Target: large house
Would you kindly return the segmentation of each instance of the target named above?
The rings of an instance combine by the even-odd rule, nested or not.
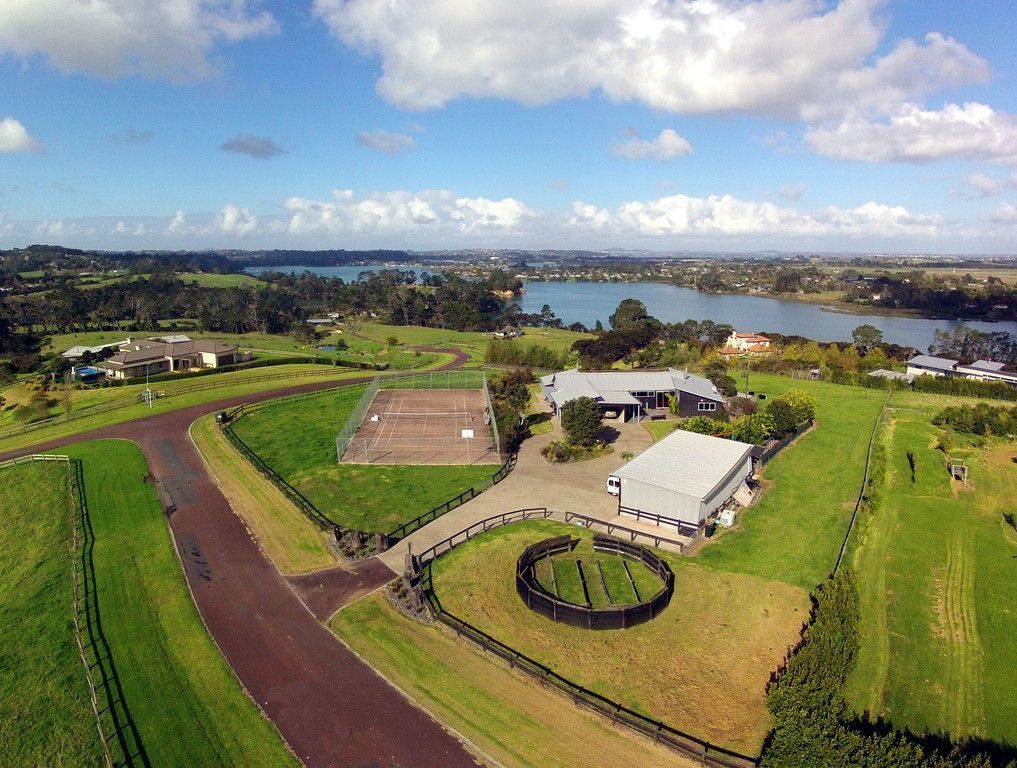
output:
[[[907,361],[907,373],[914,376],[927,375],[946,377],[956,377],[989,382],[1001,382],[1017,387],[1017,371],[1010,369],[1003,363],[985,360],[977,360],[969,364],[962,363],[957,360],[926,355],[918,355]]]
[[[542,394],[552,407],[555,416],[560,416],[562,407],[570,401],[585,396],[597,401],[608,418],[614,417],[622,421],[667,413],[672,397],[677,399],[679,415],[684,418],[699,415],[717,417],[723,413],[725,399],[709,379],[672,368],[665,371],[583,371],[573,369],[541,377]]]
[[[729,358],[763,354],[770,351],[770,339],[760,334],[732,332],[725,342],[725,346],[720,351],[720,355]]]
[[[129,340],[112,356],[101,364],[109,378],[126,379],[166,372],[219,367],[237,362],[237,348],[219,341],[209,339],[191,340],[186,337],[171,337],[159,339]]]

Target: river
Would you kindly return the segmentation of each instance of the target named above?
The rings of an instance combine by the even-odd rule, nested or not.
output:
[[[525,313],[539,313],[546,303],[566,325],[579,322],[592,327],[598,319],[606,326],[610,315],[623,298],[636,298],[645,304],[650,315],[664,322],[680,322],[691,318],[732,324],[738,331],[775,332],[790,335],[799,335],[822,341],[850,341],[853,328],[867,322],[882,331],[887,342],[914,347],[923,353],[932,341],[935,329],[949,330],[960,325],[957,321],[847,313],[819,305],[740,294],[708,294],[686,288],[655,283],[531,282],[525,284],[525,293],[517,302]],[[287,266],[272,268],[277,271],[310,271],[324,276],[355,280],[361,271],[381,269],[377,266],[304,267]],[[1017,335],[1017,322],[986,322],[970,321],[963,324],[985,332],[1004,331]],[[419,265],[405,265],[403,269],[437,272],[441,270]],[[259,268],[247,270],[255,274],[268,270]]]

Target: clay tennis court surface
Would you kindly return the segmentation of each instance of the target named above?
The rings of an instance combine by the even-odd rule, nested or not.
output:
[[[342,457],[343,463],[400,464],[497,464],[501,461],[495,447],[484,395],[479,389],[382,389],[377,392],[358,429]]]

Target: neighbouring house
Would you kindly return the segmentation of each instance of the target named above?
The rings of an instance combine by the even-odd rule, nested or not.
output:
[[[521,337],[523,335],[521,329],[507,325],[494,331],[493,336],[500,339],[512,339]]]
[[[732,332],[725,342],[724,346],[720,351],[721,356],[728,358],[757,355],[768,353],[770,349],[771,339],[760,334]]]
[[[554,416],[560,416],[562,407],[570,401],[582,397],[590,397],[599,403],[607,418],[615,418],[621,421],[666,415],[672,397],[678,401],[678,415],[684,418],[700,415],[719,417],[724,413],[725,399],[709,379],[674,369],[663,371],[584,371],[573,369],[544,376],[540,379],[543,395],[552,408]]]
[[[61,353],[61,356],[71,361],[75,361],[81,359],[87,352],[93,355],[97,355],[109,349],[118,348],[128,344],[129,340],[122,341],[89,347],[89,346],[76,345]]]
[[[958,377],[987,382],[1001,382],[1017,388],[1017,371],[1004,363],[987,360],[979,360],[969,363],[963,363],[956,360],[925,355],[918,355],[907,361],[907,373],[915,376],[922,375],[929,375],[949,377]]]
[[[642,522],[668,528],[687,536],[697,535],[707,519],[726,504],[752,474],[754,445],[681,430],[677,430],[653,445],[613,473],[619,480],[618,508],[620,515],[634,518]]]
[[[881,378],[906,382],[908,384],[913,383],[915,377],[913,374],[903,373],[886,369],[877,369],[869,372],[867,375],[874,378]]]
[[[331,318],[308,318],[306,321],[307,324],[318,327],[319,326],[323,326],[332,325],[336,322]]]
[[[183,336],[184,340],[166,341],[162,339],[151,339],[131,341],[101,365],[110,379],[126,379],[166,372],[219,367],[237,362],[239,358],[236,347],[213,339],[190,340]],[[181,337],[163,337],[173,339]]]
[[[955,369],[958,364],[957,360],[926,355],[918,355],[907,361],[907,373],[914,376],[927,375],[946,377],[955,376]]]

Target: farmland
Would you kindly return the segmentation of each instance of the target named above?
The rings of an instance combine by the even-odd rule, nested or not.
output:
[[[337,463],[335,439],[363,392],[363,386],[325,392],[314,396],[265,406],[238,420],[234,426],[235,433],[271,467],[302,493],[325,515],[346,526],[368,531],[386,532],[412,519],[490,477],[496,468],[489,465],[367,465]]]
[[[1017,616],[1013,608],[1013,572],[1017,548],[1017,533],[1004,517],[1017,497],[1017,446],[999,439],[957,435],[950,456],[968,461],[971,479],[968,487],[949,478],[943,453],[934,447],[942,431],[929,423],[933,415],[955,399],[910,393],[894,393],[879,439],[878,488],[871,511],[860,519],[851,559],[858,576],[862,613],[862,643],[858,665],[848,684],[847,697],[857,711],[921,733],[946,733],[953,739],[984,738],[1011,745],[1017,744],[1017,707],[1012,692],[1017,682]],[[913,482],[908,452],[916,461]]]

